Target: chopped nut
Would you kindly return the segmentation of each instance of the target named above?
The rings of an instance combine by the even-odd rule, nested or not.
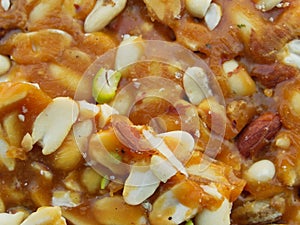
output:
[[[118,47],[116,54],[115,61],[115,68],[116,70],[120,70],[123,68],[139,61],[144,52],[143,40],[141,37],[135,36],[124,35],[123,40]]]
[[[281,136],[278,136],[275,141],[275,145],[280,148],[285,149],[287,150],[287,148],[288,150],[291,144],[291,141],[289,137],[285,135]]]
[[[62,206],[71,207],[75,207],[81,204],[81,200],[82,201],[80,193],[72,191],[57,190],[53,192],[52,201],[52,205],[55,206]]]
[[[141,206],[135,206],[129,205],[123,200],[122,196],[117,196],[112,197],[105,197],[98,200],[93,204],[92,209],[97,222],[100,224],[112,224],[133,225],[131,224],[142,225],[147,224],[147,221],[145,213],[145,209]]]
[[[271,161],[267,160],[261,160],[257,162],[256,162],[250,166],[250,167],[245,173],[246,177],[249,179],[256,180],[254,181],[261,182],[265,182],[270,181],[274,177],[276,172],[274,164]]]
[[[36,170],[37,170],[38,173],[46,179],[48,180],[52,180],[53,176],[53,173],[43,164],[36,161],[31,163],[31,167]]]
[[[84,148],[83,147],[85,146],[78,146],[80,145],[84,145],[84,144],[79,143],[82,139],[79,138],[75,139],[75,130],[74,132],[70,132],[66,137],[63,142],[58,148],[51,156],[52,161],[53,165],[54,168],[59,169],[65,171],[70,171],[76,168],[77,164],[78,165],[82,158],[81,152],[79,148],[80,147]],[[85,147],[88,147],[87,146],[87,141],[86,139]],[[80,131],[76,130],[77,134]]]
[[[100,185],[102,178],[102,176],[98,174],[95,170],[89,167],[85,168],[81,175],[81,179],[80,177],[82,183],[87,189],[89,193],[95,193],[100,190]]]
[[[0,55],[0,75],[2,75],[8,72],[11,66],[11,63],[9,58],[3,55]],[[3,0],[2,1],[3,3]],[[9,0],[8,1],[9,3]]]
[[[7,142],[3,139],[0,138],[0,161],[6,166],[9,171],[13,171],[15,168],[15,159],[11,158],[8,158],[6,154],[9,148],[9,146]]]
[[[131,205],[136,205],[140,204],[152,195],[158,187],[160,183],[160,181],[153,173],[150,169],[149,165],[146,164],[136,163],[132,165],[130,173],[128,177],[125,182],[124,186],[123,195],[125,202]]]
[[[211,210],[205,209],[198,214],[195,218],[195,224],[198,225],[203,225],[201,224],[210,225],[217,225],[215,224],[222,225],[229,225],[231,224],[230,219],[231,210],[232,206],[232,203],[230,202],[225,198],[222,203],[220,207],[215,210]]]
[[[82,100],[83,101],[78,101],[80,113],[79,111],[79,120],[82,121],[87,119],[91,119],[95,117],[99,112],[100,110],[98,106],[97,108],[97,105],[86,102],[88,101]]]
[[[197,211],[198,211],[197,204],[193,207],[182,204],[175,193],[180,193],[184,196],[189,196],[188,192],[192,189],[186,187],[190,187],[188,183],[184,182],[180,182],[182,183],[177,184],[167,191],[162,194],[157,198],[153,204],[153,208],[149,215],[150,223],[153,224],[160,224],[169,225],[180,224],[196,215]],[[199,200],[194,200],[197,201]]]
[[[8,213],[0,213],[0,220],[2,224],[13,225],[20,225],[23,220],[25,216],[26,215],[22,212],[18,212],[14,214]]]
[[[209,86],[208,78],[205,72],[202,68],[198,67],[189,67],[185,72],[183,78],[183,85],[186,93],[189,99],[192,104],[197,105],[205,98],[212,96],[212,91]]]
[[[285,64],[293,66],[299,69],[300,67],[300,40],[298,39],[294,39],[286,44],[282,49],[280,53],[279,53]]]
[[[205,21],[207,26],[211,31],[215,29],[220,22],[222,15],[222,11],[221,7],[217,4],[215,3],[211,3],[204,18]]]
[[[278,5],[278,4],[282,2],[282,0],[260,0],[256,1],[256,8],[264,12],[268,11],[272,9]]]
[[[98,107],[100,107],[100,110],[98,120],[98,124],[97,124],[99,128],[103,128],[107,123],[109,120],[111,116],[112,115],[119,114],[119,112],[117,110],[110,106],[106,104],[102,104]]]
[[[41,207],[35,212],[34,212],[27,217],[20,225],[24,225],[43,224],[48,224],[63,225],[67,225],[67,224],[64,218],[62,217],[61,213],[61,209],[58,207],[54,207],[48,206],[50,207]]]
[[[232,92],[237,95],[241,96],[245,96],[253,94],[256,90],[256,86],[255,83],[248,73],[245,68],[241,66],[234,60],[226,61],[223,65],[223,69],[226,74],[227,74],[229,86]]]
[[[201,19],[204,17],[211,3],[211,0],[185,0],[186,7],[188,11],[192,16],[197,17]]]
[[[174,168],[172,164],[168,161],[169,160],[158,155],[153,155],[151,158],[150,168],[151,170],[158,179],[163,182],[166,183],[168,179],[169,179],[177,173],[177,169]]]
[[[26,133],[21,142],[21,144],[22,148],[26,151],[30,151],[33,147],[33,143],[31,135],[28,133]]]
[[[127,2],[127,0],[113,0],[108,2],[104,0],[97,0],[97,1],[93,9],[90,13],[86,18],[84,24],[84,28],[85,32],[94,32],[99,31],[109,24],[111,20],[117,16],[125,7]]]
[[[58,97],[53,100],[53,102],[48,105],[38,116],[35,121],[33,125],[33,129],[32,134],[33,144],[39,142],[43,147],[42,151],[44,155],[50,154],[57,150],[69,132],[73,124],[77,119],[79,112],[77,103],[69,98],[63,97]]]

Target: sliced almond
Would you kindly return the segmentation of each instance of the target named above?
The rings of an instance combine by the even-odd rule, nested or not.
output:
[[[161,181],[165,183],[173,176],[177,173],[177,169],[175,169],[173,165],[165,158],[164,158],[161,156],[157,155],[153,155],[151,158],[150,168],[154,175]]]
[[[221,6],[215,3],[211,3],[204,18],[205,22],[207,26],[211,31],[215,29],[219,23],[221,19],[222,15],[222,11]]]
[[[202,19],[205,15],[211,3],[211,0],[185,0],[186,8],[191,15],[198,18]]]
[[[98,124],[97,124],[99,128],[103,128],[107,123],[108,122],[110,117],[111,117],[111,115],[119,114],[119,113],[116,109],[112,107],[107,104],[103,104],[99,105],[100,110],[98,120]]]
[[[33,125],[33,129],[32,134],[33,144],[39,142],[43,148],[42,151],[44,155],[50,154],[57,150],[71,129],[72,126],[77,119],[79,112],[78,106],[76,102],[69,98],[65,97],[58,97],[53,100],[38,116],[35,121]]]
[[[106,175],[105,170],[107,170],[111,171],[114,175],[115,176],[124,176],[128,175],[129,167],[129,165],[123,163],[115,157],[108,151],[110,150],[106,148],[105,144],[102,139],[101,132],[100,133],[94,134],[91,137],[89,143],[89,147],[87,156],[93,166],[97,168],[98,164],[100,168],[104,167],[105,168],[101,174],[102,176]]]
[[[90,13],[86,18],[84,24],[84,28],[85,32],[94,32],[99,31],[109,24],[111,20],[115,18],[125,7],[127,2],[127,0],[113,0],[109,1],[101,0],[97,0],[97,1],[93,9]]]
[[[160,181],[153,173],[148,164],[136,163],[131,167],[131,170],[129,175],[124,185],[123,195],[125,202],[131,205],[136,205],[140,204],[152,195],[158,187],[160,183]]]
[[[120,44],[118,48],[116,53],[115,64],[115,70],[119,70],[131,64],[138,62],[141,57],[143,54],[144,50],[143,41],[141,37],[137,36],[124,35],[123,41]]]
[[[145,138],[149,141],[150,144],[153,148],[158,150],[163,156],[167,158],[176,169],[186,176],[188,176],[188,175],[184,166],[176,157],[174,154],[166,144],[163,139],[163,138],[158,136],[154,136],[151,132],[147,130],[143,130],[143,134]]]
[[[161,133],[156,136],[165,138],[165,142],[172,143],[172,150],[174,154],[182,163],[186,163],[190,158],[194,149],[195,142],[193,137],[192,136],[192,135],[187,132],[183,131],[169,131],[171,132]]]

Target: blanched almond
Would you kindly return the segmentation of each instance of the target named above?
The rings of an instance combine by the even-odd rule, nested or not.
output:
[[[152,195],[158,187],[160,183],[160,181],[153,173],[150,169],[149,165],[141,163],[134,163],[136,164],[132,165],[130,173],[124,185],[123,195],[125,202],[131,205],[136,205],[140,204]]]
[[[150,168],[154,175],[161,181],[165,183],[169,179],[177,173],[177,169],[175,169],[173,165],[165,158],[164,158],[161,156],[157,155],[153,155],[151,158]]]
[[[44,155],[50,154],[57,150],[69,132],[74,122],[76,121],[79,114],[79,111],[77,103],[71,99],[66,97],[58,97],[53,100],[38,116],[35,121],[33,125],[33,129],[32,134],[33,143],[39,142],[43,148],[42,151]]]

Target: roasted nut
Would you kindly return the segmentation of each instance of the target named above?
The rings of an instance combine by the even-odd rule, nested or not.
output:
[[[249,75],[245,68],[243,66],[239,65],[237,61],[233,60],[230,60],[223,63],[223,69],[227,76],[229,86],[234,95],[245,96],[253,94],[256,90],[256,88],[255,84],[253,80]]]
[[[33,128],[32,134],[33,144],[38,142],[43,146],[42,152],[46,155],[50,154],[57,150],[63,142],[65,138],[68,134],[73,124],[77,119],[79,112],[78,106],[76,102],[69,98],[63,97],[58,97],[51,103],[39,114],[34,123]]]
[[[225,198],[222,203],[220,207],[215,210],[211,210],[205,209],[201,212],[195,217],[195,224],[198,225],[203,225],[201,224],[210,225],[217,225],[215,224],[222,225],[230,225],[230,216],[232,205],[232,203],[230,202]]]
[[[144,0],[145,3],[149,12],[150,12],[151,17],[156,18],[159,20],[167,23],[171,21],[172,20],[181,18],[180,17],[181,7],[181,1],[179,0],[168,1],[158,0]]]
[[[237,139],[237,146],[241,154],[245,157],[249,157],[253,156],[261,149],[267,145],[281,128],[281,123],[280,118],[276,113],[268,112],[263,114],[249,124],[240,134]]]
[[[268,200],[247,201],[242,205],[234,209],[232,213],[232,217],[233,221],[238,221],[238,224],[242,225],[267,224],[271,223],[276,222],[281,218],[282,214],[281,212],[271,205],[270,199],[266,199]]]
[[[142,225],[147,224],[147,218],[146,220],[145,210],[140,206],[133,206],[126,204],[122,197],[117,195],[113,197],[105,197],[96,201],[92,207],[93,212],[97,222],[104,225],[114,224],[131,225],[131,224]]]
[[[245,174],[248,180],[249,179],[259,182],[266,182],[271,180],[275,176],[276,170],[274,164],[269,160],[261,160],[257,162],[256,162],[250,166],[248,170],[245,173]]]
[[[75,207],[81,204],[82,202],[81,194],[79,192],[60,190],[56,190],[53,192],[52,201],[52,205],[55,206],[62,206],[71,207]]]
[[[7,57],[3,55],[0,55],[0,75],[2,75],[6,73],[10,69],[11,65],[10,59]]]
[[[281,0],[257,0],[255,1],[256,5],[255,4],[256,8],[264,12],[267,11],[271,10],[272,9],[281,2],[283,1]]]
[[[126,6],[127,0],[115,0],[107,2],[108,1],[101,0],[97,0],[97,1],[93,9],[87,17],[84,24],[84,28],[85,32],[93,32],[98,31],[102,29],[107,25],[108,25],[110,21],[118,15],[124,8]]]
[[[200,19],[204,17],[210,5],[211,1],[212,0],[185,0],[185,3],[187,10],[192,16],[200,18]]]
[[[198,67],[189,67],[185,72],[183,78],[183,85],[186,93],[189,99],[192,104],[197,105],[205,98],[212,96],[212,91],[210,87],[209,88],[209,83],[208,78],[205,72],[202,68]]]
[[[135,63],[139,61],[144,52],[143,40],[141,37],[137,36],[124,35],[123,40],[118,47],[116,54],[115,63],[115,68],[116,70],[120,70],[131,64]]]
[[[131,167],[131,169],[130,173],[124,185],[123,196],[125,202],[130,205],[138,205],[140,204],[152,195],[158,187],[160,183],[160,181],[153,173],[150,169],[149,165],[146,164],[136,163]]]
[[[222,11],[221,6],[215,3],[211,3],[208,9],[204,18],[206,24],[210,31],[214,30],[218,25],[220,22],[222,15]]]
[[[15,159],[7,157],[7,152],[9,148],[9,146],[7,142],[2,138],[0,138],[0,162],[4,164],[9,171],[13,171],[15,168]]]
[[[8,11],[11,5],[11,4],[10,0],[1,0],[1,5],[4,10],[4,11]]]
[[[59,169],[65,171],[69,171],[74,169],[82,159],[82,156],[74,136],[72,132],[70,132],[66,137],[60,147],[50,156],[52,160],[53,166],[54,168]]]
[[[16,147],[19,147],[21,144],[22,139],[24,135],[23,130],[24,132],[24,126],[22,126],[22,122],[24,121],[20,121],[18,112],[13,112],[4,117],[3,123],[3,127],[6,133],[9,144]]]
[[[35,212],[34,212],[21,223],[20,225],[24,225],[43,224],[50,224],[61,225],[65,225],[67,224],[65,220],[62,216],[61,213],[61,209],[58,207],[52,207],[48,206],[50,207],[41,207]]]
[[[81,175],[80,179],[82,184],[86,187],[89,193],[95,193],[100,190],[100,186],[102,178],[95,170],[89,167],[88,167],[86,168],[85,168]]]
[[[18,212],[14,214],[8,213],[0,213],[0,220],[2,224],[17,225],[22,224],[20,223],[24,220],[25,214],[22,212]]]

